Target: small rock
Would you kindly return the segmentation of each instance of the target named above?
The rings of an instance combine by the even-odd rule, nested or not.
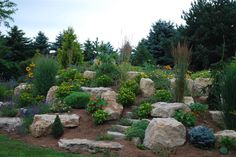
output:
[[[53,103],[56,99],[56,92],[58,88],[58,86],[52,86],[47,93],[46,99],[46,103],[51,104],[49,103]]]
[[[126,129],[130,127],[129,126],[117,125],[113,125],[112,127],[112,131],[116,131],[121,133],[125,133]]]
[[[86,70],[88,71],[84,71],[83,76],[84,78],[91,79],[95,78],[96,74],[96,72],[92,71],[90,71]]]
[[[194,103],[194,101],[193,97],[189,97],[185,96],[183,101],[184,103],[185,104],[189,106],[190,104]]]
[[[142,73],[135,71],[129,71],[127,72],[128,78],[128,80],[130,80],[134,79]]]
[[[232,138],[236,140],[236,131],[232,130],[225,130],[217,132],[214,134],[217,140],[217,142],[221,142],[219,141],[223,138],[221,137],[227,137]]]
[[[133,137],[131,141],[133,142],[135,146],[142,144],[141,143],[141,139],[138,137]]]
[[[221,111],[209,111],[209,112],[211,116],[213,121],[217,124],[221,126],[224,126],[223,112]]]
[[[118,150],[123,148],[123,145],[119,144],[121,143],[114,142],[100,141],[96,141],[85,139],[60,139],[58,143],[59,147],[62,148],[66,149],[73,152],[78,152],[80,149],[90,151],[88,152],[92,152],[101,151],[102,152],[108,149],[109,150]]]
[[[113,91],[112,90],[111,88],[101,87],[93,87],[95,88],[87,87],[81,87],[81,91],[82,90],[85,92],[87,92],[94,96],[101,97],[102,93],[109,91]]]
[[[18,97],[20,94],[28,88],[30,88],[31,85],[30,85],[26,83],[20,83],[14,90],[14,96]]]
[[[107,134],[111,136],[115,139],[118,140],[125,139],[125,134],[118,132],[108,131]]]
[[[154,83],[151,79],[147,78],[142,78],[140,81],[140,88],[143,96],[145,97],[149,97],[153,95],[154,95],[155,91],[155,87]]]
[[[16,119],[16,117],[10,118],[5,117],[1,117],[0,120],[0,129],[2,129],[8,132],[16,131],[18,127],[19,128],[22,124],[22,120],[21,119],[17,117]]]

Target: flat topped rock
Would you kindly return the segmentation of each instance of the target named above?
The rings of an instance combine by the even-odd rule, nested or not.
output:
[[[236,140],[236,131],[232,130],[225,130],[217,132],[214,134],[218,142],[219,141],[224,137],[227,137],[232,138]]]
[[[88,152],[103,151],[108,149],[111,150],[118,150],[124,147],[122,146],[124,145],[120,145],[122,144],[116,142],[98,141],[91,140],[85,139],[80,139],[76,138],[78,139],[60,139],[58,143],[59,147],[66,149],[70,151],[75,152],[79,151],[80,149],[90,151]]]
[[[81,87],[81,89],[85,92],[87,92],[94,96],[96,96],[101,97],[102,93],[109,91],[113,91],[112,90],[111,88],[103,87],[93,87],[95,88],[87,87]]]
[[[172,103],[162,102],[159,102],[152,104],[153,108],[151,112],[151,116],[155,117],[159,117],[164,118],[172,117],[177,110],[182,109],[187,112],[191,110],[190,109],[186,104],[182,103]]]
[[[9,117],[0,117],[0,129],[4,130],[8,132],[14,131],[19,127],[22,125],[22,120],[20,118],[16,117],[11,118]]]

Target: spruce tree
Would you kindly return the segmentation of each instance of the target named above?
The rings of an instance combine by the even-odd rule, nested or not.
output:
[[[54,137],[55,138],[60,138],[64,133],[64,129],[60,119],[58,115],[57,115],[55,119],[53,124],[52,125],[52,134]]]

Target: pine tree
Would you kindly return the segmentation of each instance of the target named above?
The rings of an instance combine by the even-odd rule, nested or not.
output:
[[[3,22],[5,26],[9,27],[9,20],[12,21],[13,21],[12,14],[14,14],[17,9],[16,10],[16,5],[15,3],[8,0],[4,0],[0,1],[0,26],[2,22]]]
[[[52,125],[52,134],[54,137],[55,138],[60,138],[64,133],[64,129],[60,119],[58,115],[57,115],[55,119],[53,124]]]
[[[37,48],[40,52],[40,53],[44,54],[48,54],[49,52],[49,46],[48,39],[43,32],[39,31],[37,37],[36,35],[35,40],[33,44],[35,50],[37,50]]]

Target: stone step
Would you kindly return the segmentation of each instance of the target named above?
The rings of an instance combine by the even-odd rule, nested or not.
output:
[[[113,136],[112,137],[116,140],[126,139],[125,138],[125,134],[118,132],[111,131],[107,131],[107,135]]]
[[[128,127],[129,129],[129,126],[117,125],[112,125],[112,127],[111,131],[120,132],[121,133],[125,133],[125,131]]]
[[[122,148],[124,146],[117,142],[99,141],[90,140],[86,139],[81,139],[77,138],[75,139],[60,139],[58,142],[59,147],[62,148],[63,148],[72,152],[78,152],[80,150],[85,150],[91,152],[104,152],[106,150],[118,150]]]

